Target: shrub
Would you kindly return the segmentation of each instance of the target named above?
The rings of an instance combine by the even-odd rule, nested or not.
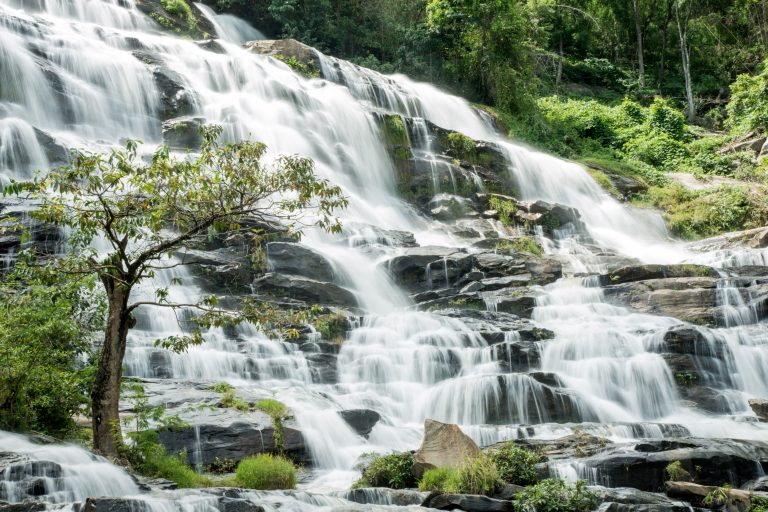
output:
[[[746,510],[746,512],[768,512],[768,498],[760,497],[752,497]]]
[[[664,134],[677,141],[684,141],[691,137],[686,127],[686,123],[684,115],[679,111],[670,106],[666,100],[657,97],[649,108],[649,125],[652,131],[658,134]]]
[[[451,468],[443,467],[426,470],[418,486],[419,490],[425,492],[440,491],[444,491],[448,482],[449,481],[455,478],[455,470]]]
[[[739,75],[731,86],[731,97],[727,107],[727,114],[726,125],[733,133],[747,133],[753,131],[764,133],[768,128],[768,67],[764,62],[762,72],[753,76],[745,74]]]
[[[340,311],[331,314],[319,316],[316,322],[316,328],[323,338],[334,343],[341,343],[345,340],[346,333],[350,326],[345,314]]]
[[[688,149],[685,144],[677,140],[665,133],[660,134],[646,135],[635,138],[627,142],[624,146],[624,150],[629,157],[639,160],[653,166],[666,170],[671,170],[686,163],[690,156]]]
[[[500,478],[507,482],[518,485],[531,485],[538,481],[537,471],[534,465],[546,459],[542,456],[534,452],[517,446],[512,442],[508,442],[501,448],[490,453],[490,457],[495,464]]]
[[[716,487],[706,495],[702,501],[703,505],[710,508],[723,505],[728,502],[729,498],[729,491],[731,487],[730,485],[726,485],[722,487]]]
[[[363,457],[369,460],[363,463],[364,468],[360,479],[356,482],[355,487],[388,487],[394,489],[399,489],[415,487],[417,482],[411,472],[413,464],[413,455],[409,452],[402,452],[385,455],[373,454],[368,454]]]
[[[250,405],[245,401],[235,396],[235,388],[225,390],[223,394],[220,403],[222,407],[229,408],[233,408],[242,411],[246,411],[250,409]]]
[[[680,461],[674,461],[666,466],[665,471],[668,481],[691,481],[692,479],[691,475],[682,465]]]
[[[481,454],[476,457],[473,457],[466,460],[457,468],[453,472],[446,482],[444,491],[454,493],[490,495],[503,485],[495,464],[491,457],[485,454]]]
[[[144,475],[155,478],[161,478],[173,481],[181,488],[188,488],[205,487],[210,486],[212,482],[206,477],[195,472],[186,462],[187,457],[183,452],[177,455],[167,454],[161,445],[154,445],[143,452],[144,460],[137,465],[137,469]]]
[[[238,464],[235,475],[235,481],[244,488],[264,490],[293,489],[296,484],[296,468],[290,461],[282,457],[269,454],[262,454],[244,459]]]
[[[264,412],[271,417],[274,434],[274,443],[278,453],[282,453],[284,449],[284,435],[283,422],[288,416],[288,408],[281,402],[274,399],[265,399],[260,401],[256,404],[256,408]]]
[[[505,226],[509,226],[514,225],[514,216],[518,210],[518,206],[516,202],[512,200],[505,199],[498,197],[491,197],[489,201],[489,205],[491,209],[496,211],[498,214],[500,222]]]
[[[564,481],[557,479],[546,479],[537,484],[523,489],[516,494],[514,499],[516,510],[523,512],[586,512],[596,510],[598,503],[598,498],[596,494],[586,488],[586,482],[582,481],[577,482],[575,486],[569,486]]]
[[[214,384],[211,388],[214,392],[220,393],[222,394],[235,389],[234,388],[231,384],[230,384],[226,382],[219,382]]]
[[[517,252],[524,252],[539,256],[543,255],[544,251],[543,249],[533,237],[527,236],[522,236],[511,240],[510,244],[513,250]]]

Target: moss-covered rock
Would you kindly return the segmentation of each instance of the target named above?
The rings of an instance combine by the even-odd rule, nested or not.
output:
[[[207,39],[216,35],[215,29],[211,23],[195,5],[187,0],[137,0],[137,7],[156,22],[161,27],[182,36],[194,39]]]
[[[320,61],[317,50],[294,39],[280,39],[278,40],[260,40],[248,42],[245,47],[251,52],[272,57],[280,60],[302,75],[309,78],[321,77],[321,70]]]

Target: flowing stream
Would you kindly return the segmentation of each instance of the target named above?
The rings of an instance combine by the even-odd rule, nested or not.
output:
[[[220,51],[166,34],[130,0],[0,0],[0,186],[48,166],[57,145],[102,151],[126,138],[141,139],[151,147],[162,143],[161,119],[168,99],[152,75],[160,71],[182,85],[170,100],[184,102],[186,114],[222,125],[228,140],[253,139],[267,143],[270,157],[296,153],[314,159],[319,175],[342,187],[351,204],[341,215],[346,232],[338,237],[309,230],[303,241],[330,260],[342,284],[356,295],[365,313],[347,335],[338,355],[337,383],[318,383],[305,354],[290,343],[269,339],[248,326],[207,331],[205,344],[174,356],[153,346],[153,340],[179,332],[179,320],[167,310],[144,312],[130,338],[125,363],[129,376],[210,383],[226,381],[255,396],[275,396],[290,407],[312,453],[317,470],[303,488],[318,491],[346,489],[357,476],[353,465],[363,452],[414,449],[419,445],[425,418],[457,423],[482,445],[521,436],[558,437],[575,427],[558,423],[544,406],[546,387],[527,373],[505,372],[492,347],[460,319],[412,310],[409,295],[393,283],[380,264],[402,250],[379,243],[382,230],[410,231],[420,245],[468,248],[468,242],[454,236],[442,223],[425,218],[397,197],[394,165],[379,134],[376,113],[400,113],[407,119],[415,152],[438,168],[445,165],[419,137],[426,121],[495,144],[508,159],[509,178],[524,199],[540,199],[577,208],[594,243],[617,254],[653,263],[697,261],[725,268],[767,261],[761,251],[697,255],[669,238],[661,218],[655,213],[628,208],[605,194],[580,166],[534,151],[503,138],[487,118],[461,99],[402,76],[384,76],[320,54],[323,79],[304,79],[278,60],[248,52],[240,44],[262,35],[233,16],[219,16],[200,6],[218,31]],[[607,303],[601,289],[581,274],[606,271],[579,238],[563,232],[558,240],[544,243],[547,252],[565,261],[569,276],[542,288],[532,319],[555,332],[555,340],[541,344],[540,371],[555,375],[567,392],[558,399],[578,413],[580,428],[615,440],[665,436],[670,429],[696,436],[758,438],[768,435],[765,426],[742,419],[752,417],[747,398],[768,395],[768,332],[727,278],[719,284],[718,298],[727,311],[724,329],[701,329],[713,351],[728,351],[727,366],[708,370],[712,383],[727,391],[729,414],[710,415],[681,404],[673,373],[658,352],[665,330],[684,323],[675,319],[635,313]],[[77,501],[90,494],[125,495],[139,492],[122,472],[73,448],[50,449],[38,457],[58,463],[71,480],[66,496],[51,494],[56,502]],[[367,439],[355,433],[337,412],[356,409],[372,409],[382,416]],[[162,282],[183,276],[185,285],[171,287],[171,298],[189,302],[202,293],[182,266],[157,278]],[[2,434],[0,448],[31,454],[36,449],[20,438]],[[83,471],[100,472],[101,489],[78,483]],[[10,483],[4,494],[15,500]],[[378,251],[362,250],[374,243]]]

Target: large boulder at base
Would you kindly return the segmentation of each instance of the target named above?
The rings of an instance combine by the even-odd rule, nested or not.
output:
[[[761,422],[768,422],[768,399],[761,399],[750,399],[748,402],[750,407],[755,414]]]
[[[431,494],[421,505],[430,509],[445,510],[459,510],[467,512],[515,512],[514,502],[509,500],[502,500],[480,495],[450,494]]]
[[[608,446],[604,452],[580,461],[585,471],[589,471],[593,478],[610,487],[631,487],[641,490],[655,492],[662,490],[667,479],[666,468],[670,463],[679,461],[684,469],[694,476],[698,483],[705,485],[717,485],[730,484],[737,487],[763,475],[763,467],[768,464],[768,443],[757,441],[749,441],[721,439],[682,438],[684,439],[649,440],[638,443]]]
[[[268,295],[272,297],[287,298],[311,304],[325,304],[356,308],[358,303],[354,293],[333,283],[315,280],[301,276],[275,273],[269,273],[253,282],[254,292]]]
[[[367,438],[375,426],[381,418],[380,414],[378,412],[368,409],[354,409],[348,410],[339,411],[339,414],[352,429],[359,435]]]
[[[323,255],[311,248],[300,243],[278,242],[271,242],[266,245],[266,253],[269,269],[274,272],[297,275],[321,281],[333,282],[337,276],[331,264]]]
[[[279,40],[257,40],[246,43],[245,48],[251,52],[263,55],[293,59],[306,66],[311,70],[319,73],[321,69],[320,61],[317,50],[309,46],[294,39],[281,39]]]
[[[443,423],[428,419],[424,423],[424,437],[421,446],[414,455],[414,463],[411,472],[417,477],[421,477],[426,470],[437,467],[455,467],[461,464],[465,459],[478,455],[481,451],[474,441],[461,431],[458,425]]]

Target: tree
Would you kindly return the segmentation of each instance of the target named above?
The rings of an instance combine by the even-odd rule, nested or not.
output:
[[[73,155],[73,163],[26,183],[11,183],[5,193],[28,193],[40,203],[33,215],[39,220],[69,229],[69,255],[56,261],[57,268],[68,274],[97,276],[107,296],[107,315],[104,339],[91,393],[94,448],[105,455],[116,456],[121,442],[118,407],[122,369],[128,331],[134,323],[132,313],[139,307],[150,305],[175,308],[195,308],[202,313],[197,319],[200,326],[214,325],[234,316],[217,308],[215,297],[207,297],[194,304],[169,303],[167,288],[156,289],[156,300],[131,302],[131,293],[138,283],[152,278],[156,272],[176,265],[169,254],[203,236],[223,231],[240,229],[245,221],[283,220],[301,225],[313,224],[330,231],[339,231],[340,225],[331,212],[348,204],[338,188],[315,176],[313,162],[296,156],[281,156],[273,167],[261,163],[266,149],[263,144],[250,142],[220,145],[217,141],[221,131],[218,126],[203,129],[204,142],[200,156],[178,159],[171,156],[167,147],[158,148],[149,163],[143,163],[137,154],[137,142],[129,141],[125,150],[114,150],[107,155],[82,152]],[[179,350],[202,341],[200,328],[191,333],[162,341],[163,346]],[[100,254],[91,248],[97,237],[105,241],[108,249]],[[249,321],[262,318],[256,308],[245,311]]]
[[[685,84],[685,90],[687,102],[687,117],[690,122],[695,118],[695,108],[692,85],[690,55],[690,47],[688,37],[689,22],[691,14],[693,0],[676,0],[675,5],[675,16],[680,43],[682,66]]]

